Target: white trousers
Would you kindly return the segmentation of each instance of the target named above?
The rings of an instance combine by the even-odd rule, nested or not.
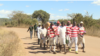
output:
[[[56,36],[56,44],[59,44],[59,38],[60,37]]]
[[[78,46],[77,45],[78,41],[78,37],[72,37],[71,40],[70,48],[71,48],[73,43],[75,43],[75,51],[78,51]]]
[[[82,38],[79,34],[78,39],[78,45],[81,44],[83,48],[83,42],[85,45],[85,40],[83,36]]]
[[[69,41],[68,46],[70,46],[71,42],[69,34],[68,36],[67,34],[66,39]]]
[[[45,43],[46,42],[46,38],[42,38],[44,39],[40,39],[40,43]]]
[[[40,35],[38,31],[37,33],[38,39],[40,39]]]
[[[52,45],[56,45],[56,37],[50,38],[49,36],[49,41],[50,47]]]
[[[65,45],[66,43],[66,39],[67,38],[63,37],[64,38],[60,37],[59,40],[60,45]]]

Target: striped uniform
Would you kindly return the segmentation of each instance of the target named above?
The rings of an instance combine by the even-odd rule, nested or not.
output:
[[[70,48],[71,48],[73,43],[75,43],[75,51],[78,51],[78,46],[77,45],[78,41],[78,37],[79,29],[77,26],[73,26],[72,28],[71,26],[71,41]]]
[[[50,45],[55,45],[56,43],[56,37],[55,39],[56,31],[56,26],[52,26],[53,29],[52,30],[49,26],[48,31],[48,33]]]
[[[69,35],[71,38],[71,26],[66,26],[66,35]]]
[[[57,26],[56,29],[57,29],[56,32],[56,44],[60,43],[59,42],[59,38],[58,36],[59,34],[59,30],[60,26]]]
[[[73,26],[75,27],[71,27],[71,38],[74,37],[78,37],[79,29],[77,26]]]
[[[68,43],[68,47],[70,45],[71,41],[70,42],[71,34],[71,28],[70,30],[71,26],[66,26],[66,38],[68,42],[67,45]]]
[[[83,27],[79,27],[79,33],[80,35],[78,37],[78,45],[81,43],[85,43],[84,34],[84,32],[85,28]]]

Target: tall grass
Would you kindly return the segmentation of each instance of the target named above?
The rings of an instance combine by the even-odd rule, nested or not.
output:
[[[0,56],[16,56],[14,55],[18,50],[19,44],[19,40],[17,36],[14,32],[9,32],[4,30],[0,28]],[[19,54],[18,56],[20,56]]]
[[[97,36],[100,37],[100,29],[93,27],[89,28],[86,28],[87,35],[93,36]]]

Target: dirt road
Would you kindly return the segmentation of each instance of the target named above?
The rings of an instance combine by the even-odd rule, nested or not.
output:
[[[27,55],[25,56],[55,56],[53,55],[60,56],[64,56],[62,55],[71,56],[100,56],[100,38],[96,37],[89,36],[85,36],[86,45],[85,43],[86,46],[85,51],[86,49],[86,53],[83,53],[81,49],[80,48],[79,46],[79,54],[75,54],[75,48],[73,47],[71,52],[67,52],[65,55],[62,51],[62,53],[52,54],[54,53],[49,53],[49,49],[47,50],[40,49],[39,45],[37,43],[37,38],[36,37],[34,38],[33,36],[33,39],[30,39],[29,35],[30,36],[28,31],[27,33],[27,28],[4,28],[5,30],[14,31],[16,33],[17,33],[18,36],[22,42],[24,50],[24,52],[25,50]],[[60,50],[55,50],[58,51]]]

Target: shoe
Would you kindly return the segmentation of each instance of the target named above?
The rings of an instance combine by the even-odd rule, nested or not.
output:
[[[71,49],[68,50],[71,51]]]
[[[85,54],[85,51],[81,51],[84,52]]]
[[[53,53],[54,54],[56,54],[55,50]]]
[[[51,53],[51,51],[48,52]]]
[[[78,54],[78,51],[76,51],[76,54]]]

